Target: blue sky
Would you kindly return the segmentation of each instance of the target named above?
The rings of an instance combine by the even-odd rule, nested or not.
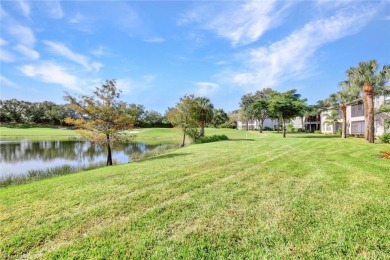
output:
[[[325,0],[309,1],[102,1],[5,1],[1,0],[1,33],[0,37],[1,61],[1,100],[14,98],[31,101],[48,100],[64,104],[63,96],[65,91],[75,95],[91,93],[93,89],[107,79],[117,79],[118,87],[123,91],[122,100],[131,103],[143,104],[147,109],[153,109],[163,112],[174,105],[184,93],[209,97],[216,107],[229,111],[237,109],[241,95],[267,87],[280,91],[296,88],[311,104],[339,90],[337,83],[345,79],[345,70],[361,61],[376,59],[381,66],[390,63],[390,1],[330,1]]]

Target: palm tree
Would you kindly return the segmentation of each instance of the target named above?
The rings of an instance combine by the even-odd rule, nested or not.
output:
[[[197,104],[196,108],[194,112],[197,123],[198,122],[200,129],[200,135],[202,138],[205,134],[205,126],[212,121],[213,117],[213,109],[214,109],[213,105],[209,99],[205,97],[199,97],[195,99],[195,100]]]
[[[351,87],[351,85],[349,81],[343,81],[338,84],[341,86],[342,90],[336,93],[336,99],[339,105],[342,116],[342,138],[346,138],[347,136],[347,104],[356,100],[359,98],[360,91],[358,89]]]
[[[365,111],[366,131],[366,138],[370,143],[374,143],[374,95],[379,93],[384,90],[384,86],[386,82],[390,79],[390,65],[385,65],[382,70],[378,72],[378,65],[376,60],[371,60],[364,62],[360,62],[356,68],[350,68],[347,72],[351,86],[363,91],[363,102]]]
[[[321,111],[325,110],[328,106],[326,102],[323,100],[318,100],[317,103],[314,108],[315,109],[316,123],[316,129],[314,130],[320,130],[320,126],[319,121],[320,123],[320,117]]]
[[[323,124],[329,125],[330,123],[332,126],[332,133],[335,134],[336,132],[336,126],[338,122],[339,124],[339,115],[337,111],[336,110],[332,110],[330,114],[325,115],[325,120]]]

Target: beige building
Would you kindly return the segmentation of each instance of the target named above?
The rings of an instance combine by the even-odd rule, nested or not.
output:
[[[347,133],[350,135],[364,135],[365,129],[364,108],[363,104],[361,100],[356,100],[358,101],[352,103],[347,106]],[[324,123],[327,119],[327,115],[329,115],[333,109],[326,110],[321,112],[321,117],[322,133],[332,133],[336,131],[341,128],[342,120],[340,113],[337,107],[336,111],[340,114],[339,118],[338,123],[334,124]],[[390,132],[390,129],[386,129],[384,124],[385,120],[390,118],[390,113],[381,113],[375,115],[375,135],[379,136],[386,132]],[[383,95],[374,97],[374,108],[377,109],[384,104],[390,104],[390,95]]]

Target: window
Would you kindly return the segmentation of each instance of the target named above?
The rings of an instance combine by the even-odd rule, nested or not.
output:
[[[356,104],[358,105],[353,105],[351,108],[351,117],[355,117],[364,116],[364,109],[363,104]],[[389,101],[390,103],[390,100]]]
[[[365,128],[365,121],[355,121],[351,122],[351,134],[364,134]]]
[[[390,104],[390,95],[386,95],[385,98],[384,103],[386,104]]]

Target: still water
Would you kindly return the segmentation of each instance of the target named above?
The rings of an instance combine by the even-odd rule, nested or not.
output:
[[[25,174],[30,170],[44,170],[50,168],[67,164],[76,167],[85,167],[89,165],[101,162],[106,162],[107,154],[106,149],[86,141],[43,141],[19,140],[17,141],[0,141],[0,179],[11,175],[16,176]],[[157,145],[147,145],[143,143],[130,143],[126,144],[122,144],[112,149],[112,159],[121,163],[129,163],[131,154],[135,152],[142,153],[155,148]]]

